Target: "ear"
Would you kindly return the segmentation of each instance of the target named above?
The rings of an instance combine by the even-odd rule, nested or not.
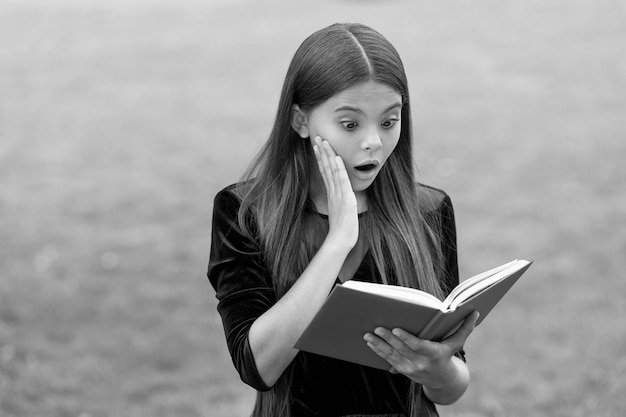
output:
[[[308,119],[306,113],[301,110],[299,106],[294,104],[292,107],[291,120],[291,125],[293,129],[297,132],[300,137],[304,139],[309,138]]]

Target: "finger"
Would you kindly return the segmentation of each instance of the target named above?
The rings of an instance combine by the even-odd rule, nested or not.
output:
[[[336,153],[328,141],[324,141],[324,148],[326,152],[329,162],[331,169],[331,176],[330,180],[334,188],[335,192],[338,192],[340,196],[344,190],[342,187],[342,181],[341,179],[342,175],[341,168],[343,167],[344,174],[347,175],[345,172],[345,167],[342,162],[338,162],[338,159],[341,159]]]
[[[340,191],[342,195],[346,196],[353,192],[349,177],[342,158],[338,155],[336,153],[328,141],[324,141],[325,148],[328,154],[333,174],[332,179],[336,190]]]
[[[322,157],[319,144],[315,144],[313,148],[316,160],[318,167],[318,169],[326,190],[328,191],[329,188],[327,176],[322,162]],[[318,139],[320,138],[315,138]]]
[[[338,171],[337,172],[338,185],[342,191],[342,193],[347,195],[348,193],[352,192],[352,186],[344,164],[343,160],[340,156],[336,156],[335,158]]]
[[[404,344],[410,348],[414,352],[422,354],[427,354],[431,352],[436,348],[431,341],[419,338],[412,334],[402,329],[398,328],[394,328],[391,333],[400,340]]]
[[[336,154],[328,141],[324,141],[323,143],[324,147],[333,175],[335,175],[337,172]]]
[[[457,346],[460,348],[465,344],[465,342],[474,329],[480,315],[478,311],[474,311],[466,317],[464,321],[457,331],[445,339],[443,342]]]
[[[394,350],[400,354],[404,356],[410,355],[412,350],[404,341],[397,337],[394,333],[383,327],[378,327],[374,330],[374,334],[384,340]]]
[[[323,177],[325,177],[326,181],[325,185],[326,185],[328,193],[334,193],[335,187],[333,177],[333,172],[329,158],[327,146],[323,143],[327,141],[322,141],[320,137],[320,142],[318,148],[320,152],[322,168],[321,172]]]
[[[366,333],[363,339],[367,342],[367,346],[375,353],[379,356],[387,361],[391,365],[396,369],[397,361],[399,358],[398,352],[397,352],[384,340],[370,333]]]
[[[322,139],[322,144],[324,148],[324,149],[327,153],[330,160],[336,156],[336,153],[333,148],[329,141],[327,140]]]

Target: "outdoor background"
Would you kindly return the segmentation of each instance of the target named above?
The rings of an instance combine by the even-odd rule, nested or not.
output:
[[[97,0],[1,0],[0,9],[0,413],[1,417],[247,416],[255,394],[240,382],[227,353],[214,292],[205,276],[210,242],[212,198],[219,189],[235,181],[268,135],[287,66],[298,45],[309,33],[337,21],[365,22],[381,32],[399,49],[409,75],[414,113],[416,153],[421,180],[448,191],[456,207],[462,279],[515,258],[534,258],[536,263],[471,337],[467,349],[473,382],[460,402],[440,409],[441,416],[626,416],[626,258],[626,2],[615,0],[335,1]]]

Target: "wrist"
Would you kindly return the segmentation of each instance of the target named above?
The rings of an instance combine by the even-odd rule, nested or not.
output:
[[[465,392],[469,384],[469,371],[465,362],[453,356],[449,363],[442,369],[441,378],[434,380],[432,384],[423,384],[424,394],[432,401],[439,404],[446,405],[456,402]]]
[[[459,370],[454,360],[454,357],[451,357],[441,363],[436,374],[436,378],[432,378],[429,383],[423,384],[427,387],[433,390],[445,389],[448,385],[454,384],[455,380],[458,378]]]
[[[347,257],[350,251],[354,248],[355,244],[345,240],[345,239],[338,238],[328,235],[324,241],[320,250],[323,249],[328,250],[329,254],[330,253]]]

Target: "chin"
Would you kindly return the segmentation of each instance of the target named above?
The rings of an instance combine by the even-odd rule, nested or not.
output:
[[[373,181],[369,181],[365,182],[361,181],[352,182],[352,188],[353,192],[357,193],[358,192],[363,192],[367,190],[372,185],[374,181],[372,180]]]

